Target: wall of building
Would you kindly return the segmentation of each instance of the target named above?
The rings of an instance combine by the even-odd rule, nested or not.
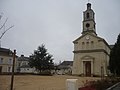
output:
[[[0,67],[2,67],[1,73],[7,73],[12,72],[13,58],[14,57],[8,56],[4,56],[0,55]],[[15,62],[15,67],[14,71],[16,72],[16,68],[17,68],[16,64],[16,60]],[[17,58],[16,59],[17,61]],[[1,61],[1,59],[2,59],[2,60]]]
[[[83,59],[84,61],[83,57],[87,56],[89,57],[93,57],[88,60],[92,62],[93,60],[93,69],[92,74],[96,76],[101,76],[101,72],[105,75],[109,74],[108,73],[108,70],[107,70],[109,59],[110,49],[106,44],[106,42],[102,39],[96,36],[93,36],[88,34],[88,35],[82,37],[82,36],[77,40],[75,41],[74,46],[74,57],[73,68],[73,72],[72,72],[75,76],[75,74],[78,75],[83,75],[84,69],[82,63],[83,65]],[[87,38],[88,36],[89,38],[89,39]],[[103,69],[100,68],[103,67]]]

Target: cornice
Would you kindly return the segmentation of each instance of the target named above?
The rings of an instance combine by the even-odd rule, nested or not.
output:
[[[96,49],[92,50],[77,50],[72,52],[75,53],[90,53],[99,52],[103,52],[107,54],[109,57],[109,54],[106,50],[102,49]]]

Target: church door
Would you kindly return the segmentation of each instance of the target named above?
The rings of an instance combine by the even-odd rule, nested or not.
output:
[[[85,73],[86,76],[91,76],[91,62],[89,61],[88,60],[85,64],[85,71],[86,75]]]

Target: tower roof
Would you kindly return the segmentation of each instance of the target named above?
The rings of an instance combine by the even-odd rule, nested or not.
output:
[[[94,17],[96,16],[94,16],[95,14],[93,10],[91,8],[91,3],[87,3],[87,8],[83,13],[83,29],[82,34],[89,33],[93,33],[91,34],[97,35],[96,32],[96,27],[95,24],[96,26],[95,19]]]
[[[87,3],[87,10],[91,9],[91,3]]]

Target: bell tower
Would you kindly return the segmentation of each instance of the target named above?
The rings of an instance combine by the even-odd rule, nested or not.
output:
[[[95,20],[95,16],[94,18],[95,13],[94,12],[91,8],[91,3],[87,3],[87,10],[83,12],[83,29],[82,34],[91,33],[95,35],[97,35],[96,32],[96,27],[95,24],[96,26]]]
[[[74,56],[73,61],[72,74],[74,75],[85,76],[89,77],[87,76],[104,76],[109,75],[109,71],[107,67],[109,66],[109,61],[110,49],[111,51],[109,44],[101,37],[97,36],[96,31],[95,14],[93,10],[91,8],[91,3],[88,2],[87,4],[87,8],[86,9],[83,13],[83,18],[82,25],[83,23],[82,35],[80,35],[77,39],[73,41],[74,45],[74,52],[73,50]]]

